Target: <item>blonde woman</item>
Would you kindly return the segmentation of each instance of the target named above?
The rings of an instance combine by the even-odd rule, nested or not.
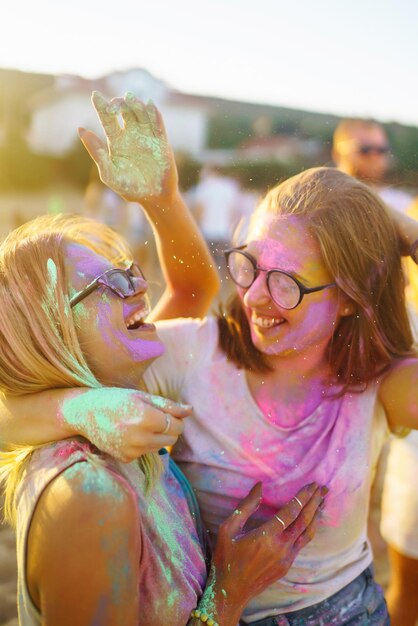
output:
[[[203,534],[193,494],[184,477],[166,455],[144,454],[138,462],[123,465],[101,454],[83,439],[68,439],[55,444],[12,452],[3,459],[2,476],[6,486],[6,508],[10,519],[17,519],[19,582],[19,616],[21,625],[156,625],[167,623],[176,626],[196,624],[209,613],[211,621],[234,626],[247,600],[286,571],[298,550],[309,540],[314,529],[316,511],[325,494],[314,483],[295,494],[303,509],[293,500],[258,530],[244,533],[243,527],[260,502],[262,488],[257,484],[222,528],[223,538],[215,551],[208,585]],[[142,321],[148,312],[147,284],[138,265],[127,264],[130,252],[104,227],[78,219],[45,217],[36,220],[11,233],[0,248],[0,290],[3,304],[0,325],[0,390],[14,397],[56,387],[88,387],[92,390],[84,398],[99,424],[102,417],[94,405],[98,389],[109,384],[119,387],[111,394],[116,406],[127,388],[140,388],[144,371],[164,350],[153,325]],[[171,421],[168,416],[162,425],[156,418],[154,431],[165,433]],[[112,236],[118,246],[109,246]]]
[[[166,353],[148,368],[144,378],[149,389],[178,395],[180,399],[193,405],[193,418],[187,421],[182,438],[173,451],[196,491],[205,522],[216,539],[224,519],[256,479],[264,484],[263,502],[256,516],[257,523],[262,523],[310,478],[329,485],[330,491],[315,540],[300,552],[288,574],[249,602],[242,614],[243,623],[259,626],[283,624],[387,625],[389,619],[381,590],[376,586],[371,569],[372,556],[366,533],[366,524],[370,483],[381,445],[392,431],[418,427],[415,394],[418,366],[405,307],[398,241],[393,224],[381,200],[363,184],[336,170],[322,167],[304,172],[271,190],[255,210],[246,239],[226,253],[230,276],[238,292],[218,318],[174,320],[158,324],[158,331],[166,346]],[[80,411],[75,418],[66,408],[64,391],[53,397],[45,396],[29,409],[38,433],[55,439],[69,432],[89,432],[94,442],[98,440],[87,411]],[[83,138],[104,176],[109,183],[109,156],[90,134]],[[131,429],[122,440],[116,436],[119,457],[135,453]],[[3,407],[3,431],[10,440],[23,441],[15,426]],[[64,424],[42,417],[40,406],[52,401]],[[106,407],[105,393],[101,397],[106,418],[120,423],[122,402],[117,412]],[[418,235],[402,222],[397,229],[403,233],[405,245]],[[24,403],[13,402],[14,415],[24,413]],[[132,413],[121,419],[132,425]]]

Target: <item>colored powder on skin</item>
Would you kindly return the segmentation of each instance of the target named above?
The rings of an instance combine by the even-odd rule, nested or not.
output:
[[[161,194],[163,181],[170,165],[170,153],[167,141],[157,126],[158,120],[152,105],[147,105],[147,108],[135,109],[137,124],[125,124],[124,131],[111,138],[112,152],[111,162],[106,150],[98,150],[101,175],[108,185],[121,194],[129,194],[133,196],[156,195]],[[104,126],[113,123],[115,116],[119,115],[120,107],[108,106],[101,96],[94,93],[93,101]],[[127,100],[135,107],[135,96],[127,94]]]
[[[95,612],[92,619],[91,626],[102,626],[104,622],[105,624],[107,612],[109,607],[109,599],[107,594],[102,594],[99,598],[97,603]]]
[[[117,425],[112,420],[112,416],[117,415],[121,417],[130,417],[134,411],[138,414],[138,408],[132,400],[132,390],[113,388],[111,392],[107,389],[93,389],[73,397],[69,397],[63,401],[61,412],[64,420],[67,424],[74,427],[76,431],[84,434],[88,438],[95,442],[98,447],[110,451],[116,452],[120,449],[121,435]]]
[[[206,586],[205,591],[199,603],[199,609],[210,615],[214,614],[216,609],[215,600],[216,596],[214,588],[216,583],[216,571],[214,566],[212,565],[207,585]]]
[[[131,548],[128,542],[128,535],[126,531],[122,529],[114,529],[111,534],[103,539],[102,544],[104,552],[110,552],[112,556],[112,561],[108,563],[107,572],[112,583],[111,595],[111,599],[114,606],[119,606],[126,601],[126,595],[124,591],[129,585],[128,581],[131,576],[131,570],[130,566],[127,562],[128,557]]]
[[[76,463],[66,470],[66,475],[70,480],[74,479],[81,482],[82,491],[87,494],[93,493],[103,497],[111,497],[116,502],[120,501],[124,498],[124,494],[121,489],[119,484],[110,473],[110,472],[100,465],[94,465],[90,463]]]
[[[122,331],[115,331],[114,336],[128,351],[131,358],[136,362],[141,362],[161,356],[164,352],[164,346],[159,340],[143,339],[139,336],[135,339],[125,335]]]

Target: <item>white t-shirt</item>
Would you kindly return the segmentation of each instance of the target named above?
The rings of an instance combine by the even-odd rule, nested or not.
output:
[[[291,499],[301,487],[314,480],[330,488],[320,525],[314,539],[300,553],[286,576],[250,602],[244,613],[244,621],[253,621],[269,615],[302,609],[325,599],[347,585],[371,563],[372,556],[366,533],[367,511],[372,474],[381,448],[389,433],[384,411],[377,401],[376,384],[371,384],[364,393],[346,394],[343,398],[325,401],[309,416],[292,428],[275,423],[263,414],[251,395],[246,382],[245,371],[237,369],[218,348],[217,320],[208,318],[203,321],[188,319],[158,323],[158,332],[167,349],[165,355],[155,361],[146,373],[146,382],[150,390],[191,403],[195,414],[186,420],[184,435],[173,451],[174,456],[196,491],[204,520],[212,535],[216,536],[218,527],[258,480],[263,482],[263,503],[256,515],[259,522],[270,518],[277,509]]]

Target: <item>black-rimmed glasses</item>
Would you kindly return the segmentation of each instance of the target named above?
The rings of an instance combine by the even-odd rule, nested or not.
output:
[[[236,248],[225,251],[225,255],[228,272],[233,282],[240,287],[247,290],[254,282],[261,271],[266,272],[266,281],[268,290],[271,297],[274,302],[281,307],[288,310],[296,308],[302,300],[305,294],[317,292],[336,285],[336,283],[330,283],[316,287],[308,288],[302,284],[299,280],[290,274],[279,269],[268,269],[258,266],[255,258],[241,248]]]
[[[111,290],[114,294],[123,299],[130,297],[138,292],[138,285],[135,284],[134,278],[140,278],[145,281],[144,275],[138,264],[132,263],[130,267],[126,269],[109,269],[89,283],[83,290],[75,294],[70,300],[70,306],[73,307],[91,293],[102,285]]]

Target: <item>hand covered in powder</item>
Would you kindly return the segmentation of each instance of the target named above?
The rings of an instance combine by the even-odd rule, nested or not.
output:
[[[319,487],[315,482],[301,489],[291,501],[280,509],[271,519],[254,530],[243,532],[243,528],[250,517],[258,509],[262,496],[261,483],[257,483],[231,516],[220,526],[217,544],[213,557],[209,582],[198,608],[209,614],[222,614],[226,609],[239,607],[240,612],[252,597],[257,595],[286,574],[298,553],[313,537],[317,527],[320,507],[328,491],[326,487]]]
[[[79,133],[81,140],[98,167],[101,180],[109,187],[128,201],[143,202],[147,200],[155,200],[159,197],[169,197],[177,192],[178,176],[172,151],[168,142],[162,118],[154,104],[150,101],[146,104],[128,92],[124,98],[115,98],[108,102],[98,90],[92,93],[92,101],[106,135],[107,145],[91,131],[80,128]],[[124,121],[122,126],[118,120]]]
[[[140,391],[117,388],[100,388],[68,394],[61,406],[61,419],[67,426],[90,441],[101,450],[123,462],[129,462],[148,452],[153,452],[165,447],[174,445],[184,428],[183,419],[191,413],[193,407]]]

